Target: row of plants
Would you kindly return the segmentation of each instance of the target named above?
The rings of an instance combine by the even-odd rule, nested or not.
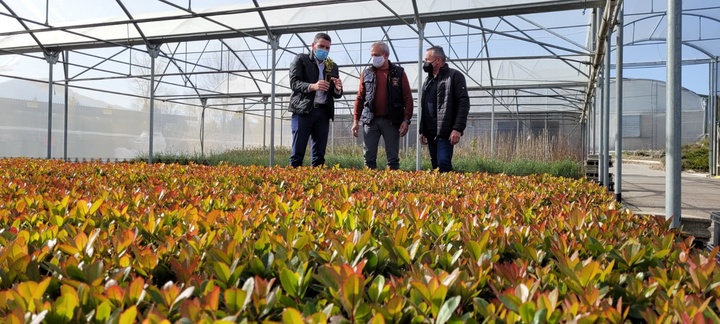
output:
[[[717,250],[710,253],[692,250],[692,238],[681,238],[663,218],[633,214],[615,203],[605,189],[589,182],[545,175],[519,176],[461,173],[413,172],[328,168],[271,168],[252,166],[121,163],[68,163],[54,160],[4,159],[0,161],[0,316],[10,323],[134,323],[229,323],[271,321],[289,323],[448,323],[471,322],[586,323],[719,321]]]
[[[462,172],[485,172],[493,174],[526,175],[544,173],[556,176],[579,178],[583,175],[582,165],[577,159],[573,160],[566,157],[561,159],[541,160],[520,158],[505,160],[485,156],[478,148],[470,147],[458,147],[455,152],[453,162],[455,170]],[[254,165],[268,166],[269,162],[269,150],[260,148],[249,148],[210,153],[203,155],[196,153],[168,153],[154,154],[153,161],[163,163],[216,165],[225,164],[249,166]],[[360,169],[364,168],[363,152],[361,146],[340,146],[332,150],[328,149],[325,165],[345,168]],[[400,170],[411,171],[416,170],[416,154],[413,148],[400,154]],[[289,162],[290,150],[285,147],[278,147],[274,152],[274,166],[287,167]],[[421,169],[426,170],[432,169],[427,149],[423,149],[421,153]],[[378,168],[382,169],[386,168],[386,157],[382,147],[378,153]],[[147,161],[147,156],[139,156],[135,161]],[[306,164],[310,162],[309,152],[305,159]]]

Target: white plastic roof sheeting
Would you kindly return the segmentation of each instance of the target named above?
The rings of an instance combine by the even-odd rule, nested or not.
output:
[[[345,0],[306,1],[302,0],[258,1],[259,8],[252,3],[237,3],[233,1],[217,1],[217,6],[192,10],[192,2],[180,1],[161,1],[154,4],[145,0],[97,1],[90,7],[101,6],[88,10],[88,1],[68,0],[59,5],[51,5],[54,18],[59,16],[57,24],[46,24],[37,11],[44,11],[44,1],[24,1],[35,5],[6,5],[1,9],[0,30],[8,36],[0,37],[0,48],[13,53],[37,50],[41,47],[72,48],[103,46],[101,42],[112,42],[118,44],[136,44],[148,41],[160,42],[248,35],[265,35],[268,29],[277,34],[300,32],[324,29],[337,29],[404,24],[403,20],[414,20],[416,3],[418,16],[422,21],[429,22],[503,15],[517,13],[542,12],[590,7],[604,1],[574,0],[478,0],[471,1],[423,0],[412,1],[402,0],[367,1]],[[160,6],[167,11],[156,11]],[[93,19],[95,12],[100,16]]]
[[[326,0],[322,1],[276,0],[239,1],[235,0],[64,0],[60,2],[26,0],[21,2],[0,1],[0,76],[38,80],[47,79],[47,66],[42,54],[69,50],[69,73],[65,78],[62,67],[63,55],[54,67],[56,81],[67,78],[71,87],[137,97],[149,96],[131,84],[149,81],[150,70],[146,44],[160,44],[161,53],[155,70],[159,100],[198,106],[200,97],[209,98],[210,107],[241,111],[240,98],[262,100],[271,94],[271,54],[268,33],[278,37],[276,92],[280,99],[290,93],[287,72],[291,59],[298,53],[307,52],[314,33],[325,30],[334,38],[330,56],[339,64],[345,85],[344,112],[353,101],[360,72],[368,62],[368,47],[375,40],[386,40],[391,46],[390,60],[404,65],[413,90],[417,92],[419,54],[432,45],[443,45],[452,66],[465,73],[476,110],[482,111],[494,89],[498,104],[513,105],[518,109],[557,111],[582,109],[594,53],[592,25],[593,10],[615,1],[597,0]],[[665,31],[663,0],[626,0],[625,36],[627,44],[646,45],[659,41]],[[684,34],[691,35],[686,44],[705,54],[720,54],[717,38],[719,5],[713,0],[688,0],[682,2],[686,10]],[[29,69],[26,64],[8,63],[18,61],[22,63],[32,61],[45,69]],[[418,22],[422,22],[424,38],[418,45]]]

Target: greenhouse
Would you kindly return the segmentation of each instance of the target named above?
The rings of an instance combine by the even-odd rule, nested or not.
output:
[[[296,54],[307,52],[316,32],[328,32],[333,39],[330,57],[338,63],[345,91],[336,108],[330,145],[361,144],[351,133],[352,110],[360,74],[369,62],[369,44],[382,39],[391,47],[391,60],[404,66],[416,97],[424,79],[420,65],[425,49],[433,45],[444,46],[451,66],[465,74],[471,99],[471,113],[465,146],[483,141],[491,152],[500,138],[516,141],[534,136],[545,136],[547,145],[561,140],[585,156],[615,148],[617,67],[632,79],[643,79],[642,72],[666,66],[667,1],[538,0],[474,1],[403,0],[248,1],[136,0],[96,1],[70,0],[60,3],[34,0],[19,2],[2,1],[0,22],[0,101],[5,112],[0,124],[0,155],[74,159],[79,158],[126,159],[143,154],[151,160],[156,152],[218,152],[236,148],[265,147],[272,166],[274,148],[290,145],[288,66]],[[700,80],[702,88],[683,91],[682,110],[691,114],[683,118],[683,142],[709,137],[711,145],[711,174],[718,173],[718,56],[720,52],[720,5],[710,0],[682,1],[682,70],[701,71],[700,75],[683,75],[683,83]],[[627,81],[622,136],[632,148],[665,148],[664,116],[665,100],[664,79],[644,82]],[[418,139],[415,121],[403,147],[416,147]],[[647,123],[638,111],[656,112]],[[617,61],[618,48],[624,48],[623,60]],[[639,137],[648,141],[634,144]],[[619,35],[623,46],[616,46]]]

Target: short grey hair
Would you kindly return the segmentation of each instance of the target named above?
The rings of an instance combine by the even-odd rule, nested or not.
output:
[[[431,51],[433,52],[433,56],[436,57],[441,58],[442,61],[445,62],[447,58],[445,54],[444,49],[440,46],[436,45],[427,49],[427,51]]]
[[[389,47],[387,43],[382,41],[377,41],[373,43],[372,43],[370,47],[370,51],[371,50],[376,46],[381,48],[383,52],[383,54],[389,54]]]

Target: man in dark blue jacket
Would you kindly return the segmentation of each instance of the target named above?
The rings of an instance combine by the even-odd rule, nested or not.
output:
[[[334,98],[339,98],[343,95],[342,83],[340,79],[337,65],[327,57],[331,44],[331,37],[325,33],[319,33],[315,36],[312,46],[312,52],[308,54],[302,53],[297,55],[291,63],[289,72],[292,94],[290,99],[289,110],[292,114],[291,123],[293,138],[290,165],[294,167],[302,166],[307,145],[309,139],[311,144],[311,166],[319,166],[324,165],[326,148],[328,140],[329,121],[334,118]]]
[[[448,67],[445,54],[443,48],[439,46],[433,46],[426,51],[423,66],[423,70],[428,73],[423,86],[420,103],[423,110],[419,130],[421,143],[428,145],[433,169],[438,168],[440,172],[447,172],[452,171],[453,146],[458,144],[466,127],[470,104],[464,75],[458,71]]]

